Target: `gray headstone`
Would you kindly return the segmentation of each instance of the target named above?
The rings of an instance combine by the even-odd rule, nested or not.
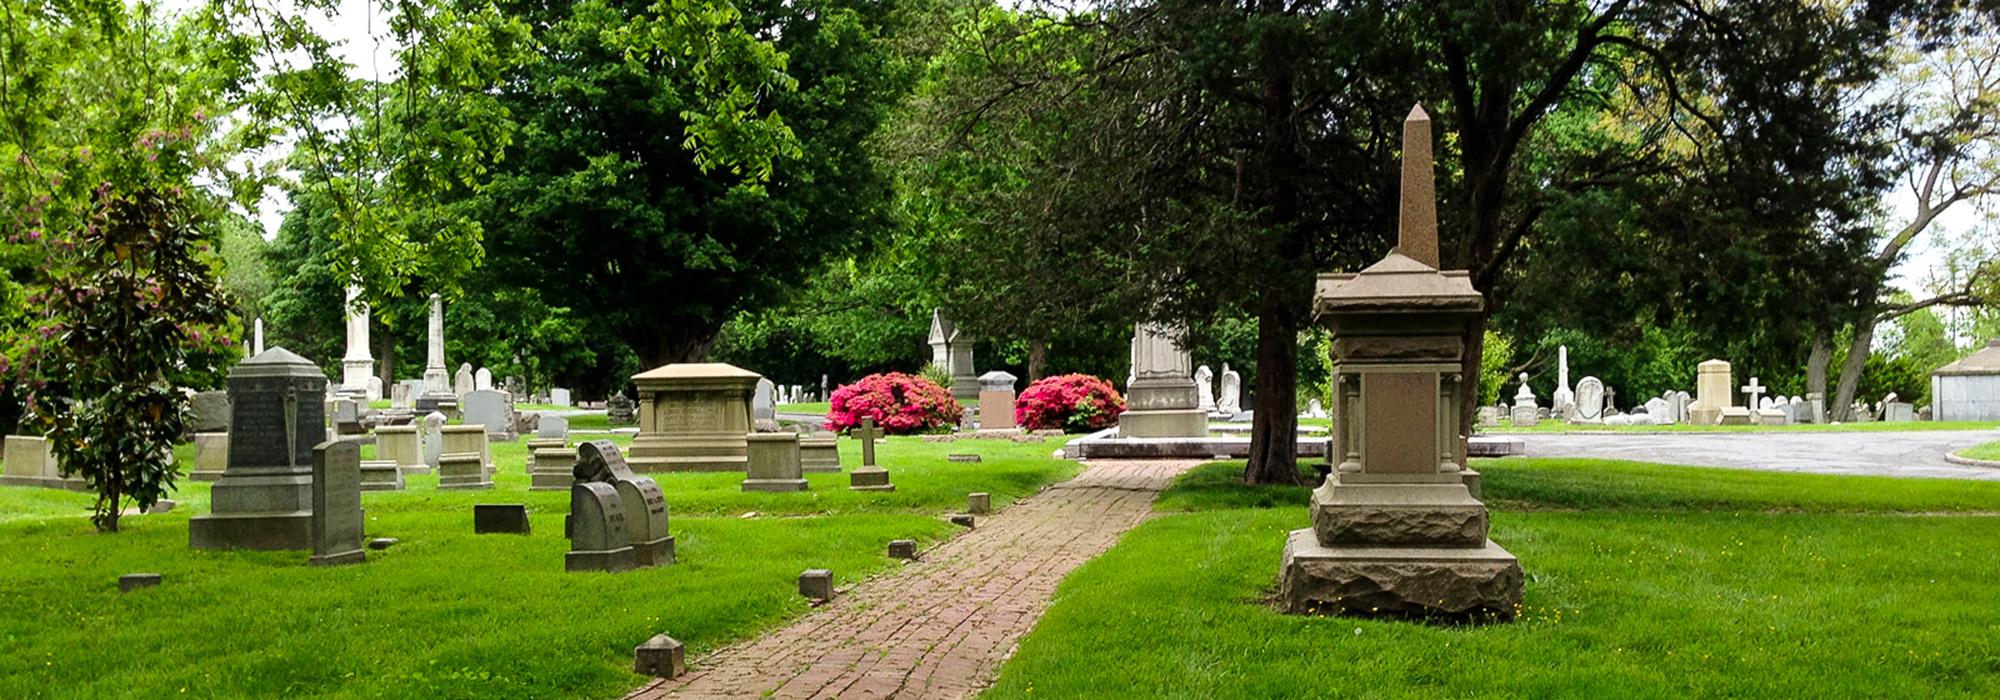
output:
[[[490,370],[484,367],[479,367],[474,374],[474,391],[495,389],[493,382],[493,376]]]
[[[453,382],[453,393],[462,399],[464,395],[477,389],[473,371],[469,363],[463,363],[454,375]]]
[[[566,571],[624,571],[634,567],[634,554],[628,543],[628,530],[622,508],[622,502],[615,487],[604,483],[582,481],[572,484],[568,531],[572,546],[565,559]]]
[[[421,437],[424,463],[432,469],[437,468],[442,451],[443,440],[442,435],[442,428],[447,420],[442,413],[432,412],[422,418],[422,433]]]
[[[228,433],[230,423],[231,405],[227,391],[215,390],[195,393],[191,400],[190,432],[197,433],[211,432],[216,433]]]
[[[668,510],[662,491],[653,479],[633,474],[614,442],[607,440],[594,440],[579,444],[573,476],[579,482],[610,483],[618,493],[634,564],[643,567],[674,563],[674,540],[668,529]]]
[[[549,402],[553,405],[565,407],[572,406],[572,399],[570,389],[557,387],[550,390],[549,397]]]
[[[536,430],[536,437],[540,439],[567,439],[569,428],[567,418],[563,416],[551,414],[541,414]]]
[[[325,440],[325,392],[328,379],[315,364],[278,346],[238,364],[229,374],[231,416],[226,469],[210,492],[211,514],[190,519],[190,546],[196,548],[311,549],[312,469],[315,445]]]
[[[607,400],[606,405],[607,422],[612,425],[631,425],[636,423],[636,407],[633,401],[620,391],[615,393]]]
[[[363,530],[363,513],[361,505],[360,454],[358,443],[344,441],[328,441],[315,446],[313,453],[313,472],[311,526],[313,554],[309,563],[319,566],[361,563],[365,557],[362,550]]]
[[[1647,401],[1645,405],[1646,411],[1650,424],[1666,424],[1671,422],[1665,419],[1672,409],[1670,403],[1663,398],[1656,397]]]
[[[1605,397],[1605,389],[1600,379],[1587,376],[1579,381],[1574,391],[1576,414],[1578,419],[1584,421],[1598,421],[1604,419]]]
[[[752,403],[753,419],[757,421],[770,421],[775,420],[775,384],[766,378],[758,380]]]
[[[510,441],[515,439],[515,417],[510,396],[505,392],[489,389],[472,391],[461,398],[461,408],[464,425],[483,425],[492,440]]]

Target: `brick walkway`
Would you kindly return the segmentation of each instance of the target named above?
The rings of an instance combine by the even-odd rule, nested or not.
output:
[[[1177,475],[1200,461],[1093,462],[1081,475],[980,521],[974,530],[930,550],[898,572],[870,579],[785,628],[691,661],[689,674],[671,681],[657,681],[631,694],[628,699],[773,697],[780,698],[952,698],[970,696],[982,689],[1047,607],[1058,584],[1074,568],[1112,546],[1121,534],[1150,516],[1153,497]]]

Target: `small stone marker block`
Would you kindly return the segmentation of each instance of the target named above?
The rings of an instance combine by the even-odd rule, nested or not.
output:
[[[890,476],[888,470],[878,467],[863,466],[850,472],[850,490],[892,492],[896,488],[890,481]]]
[[[146,514],[161,514],[170,512],[178,505],[175,501],[168,499],[160,499],[151,506],[143,511]]]
[[[684,646],[666,634],[658,634],[636,647],[634,652],[635,658],[634,673],[668,680],[685,673]]]
[[[975,492],[968,495],[968,512],[972,514],[981,515],[987,514],[991,512],[991,503],[990,494],[983,492]]]
[[[135,573],[120,576],[118,582],[121,593],[126,593],[138,589],[158,586],[162,581],[162,575],[158,573]]]
[[[374,550],[385,550],[399,543],[398,538],[373,538],[367,544],[368,548]]]
[[[520,534],[525,535],[530,533],[530,525],[524,504],[474,504],[475,534]]]
[[[975,517],[970,514],[955,514],[950,517],[950,522],[956,525],[962,526],[967,528],[971,528],[975,526]]]
[[[833,587],[831,575],[831,571],[827,569],[810,569],[800,574],[798,583],[800,595],[815,601],[822,601],[831,600],[833,596]]]
[[[888,545],[888,556],[895,559],[910,560],[916,559],[916,544],[914,540],[904,539],[890,541]]]
[[[981,455],[975,454],[956,453],[947,455],[947,461],[953,463],[980,463],[983,461]]]

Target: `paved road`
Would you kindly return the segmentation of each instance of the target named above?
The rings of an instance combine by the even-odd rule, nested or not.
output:
[[[769,634],[691,661],[686,677],[652,683],[629,695],[627,700],[660,700],[666,698],[953,698],[976,696],[991,680],[1016,643],[1040,618],[1060,581],[1073,569],[1110,547],[1125,531],[1150,517],[1153,498],[1177,475],[1201,461],[1094,460],[1082,474],[980,521],[975,529],[930,550],[899,571],[865,581],[821,609]]]
[[[1662,463],[1824,474],[1970,479],[2000,481],[2000,470],[1950,464],[1943,459],[1947,452],[2000,439],[2000,430],[1971,430],[1965,431],[1708,433],[1604,434],[1517,434],[1524,441],[1528,457],[1589,457]]]

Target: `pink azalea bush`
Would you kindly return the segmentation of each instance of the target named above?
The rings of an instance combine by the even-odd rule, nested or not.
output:
[[[1083,374],[1070,374],[1044,378],[1029,385],[1019,396],[1015,404],[1016,424],[1031,430],[1056,429],[1081,432],[1102,429],[1114,425],[1125,410],[1125,401],[1112,384],[1103,379]]]
[[[833,392],[827,417],[829,429],[840,432],[859,426],[863,417],[873,417],[877,425],[887,434],[908,434],[932,431],[956,425],[961,420],[962,410],[948,389],[922,377],[896,372],[869,375],[851,384],[841,386]]]

